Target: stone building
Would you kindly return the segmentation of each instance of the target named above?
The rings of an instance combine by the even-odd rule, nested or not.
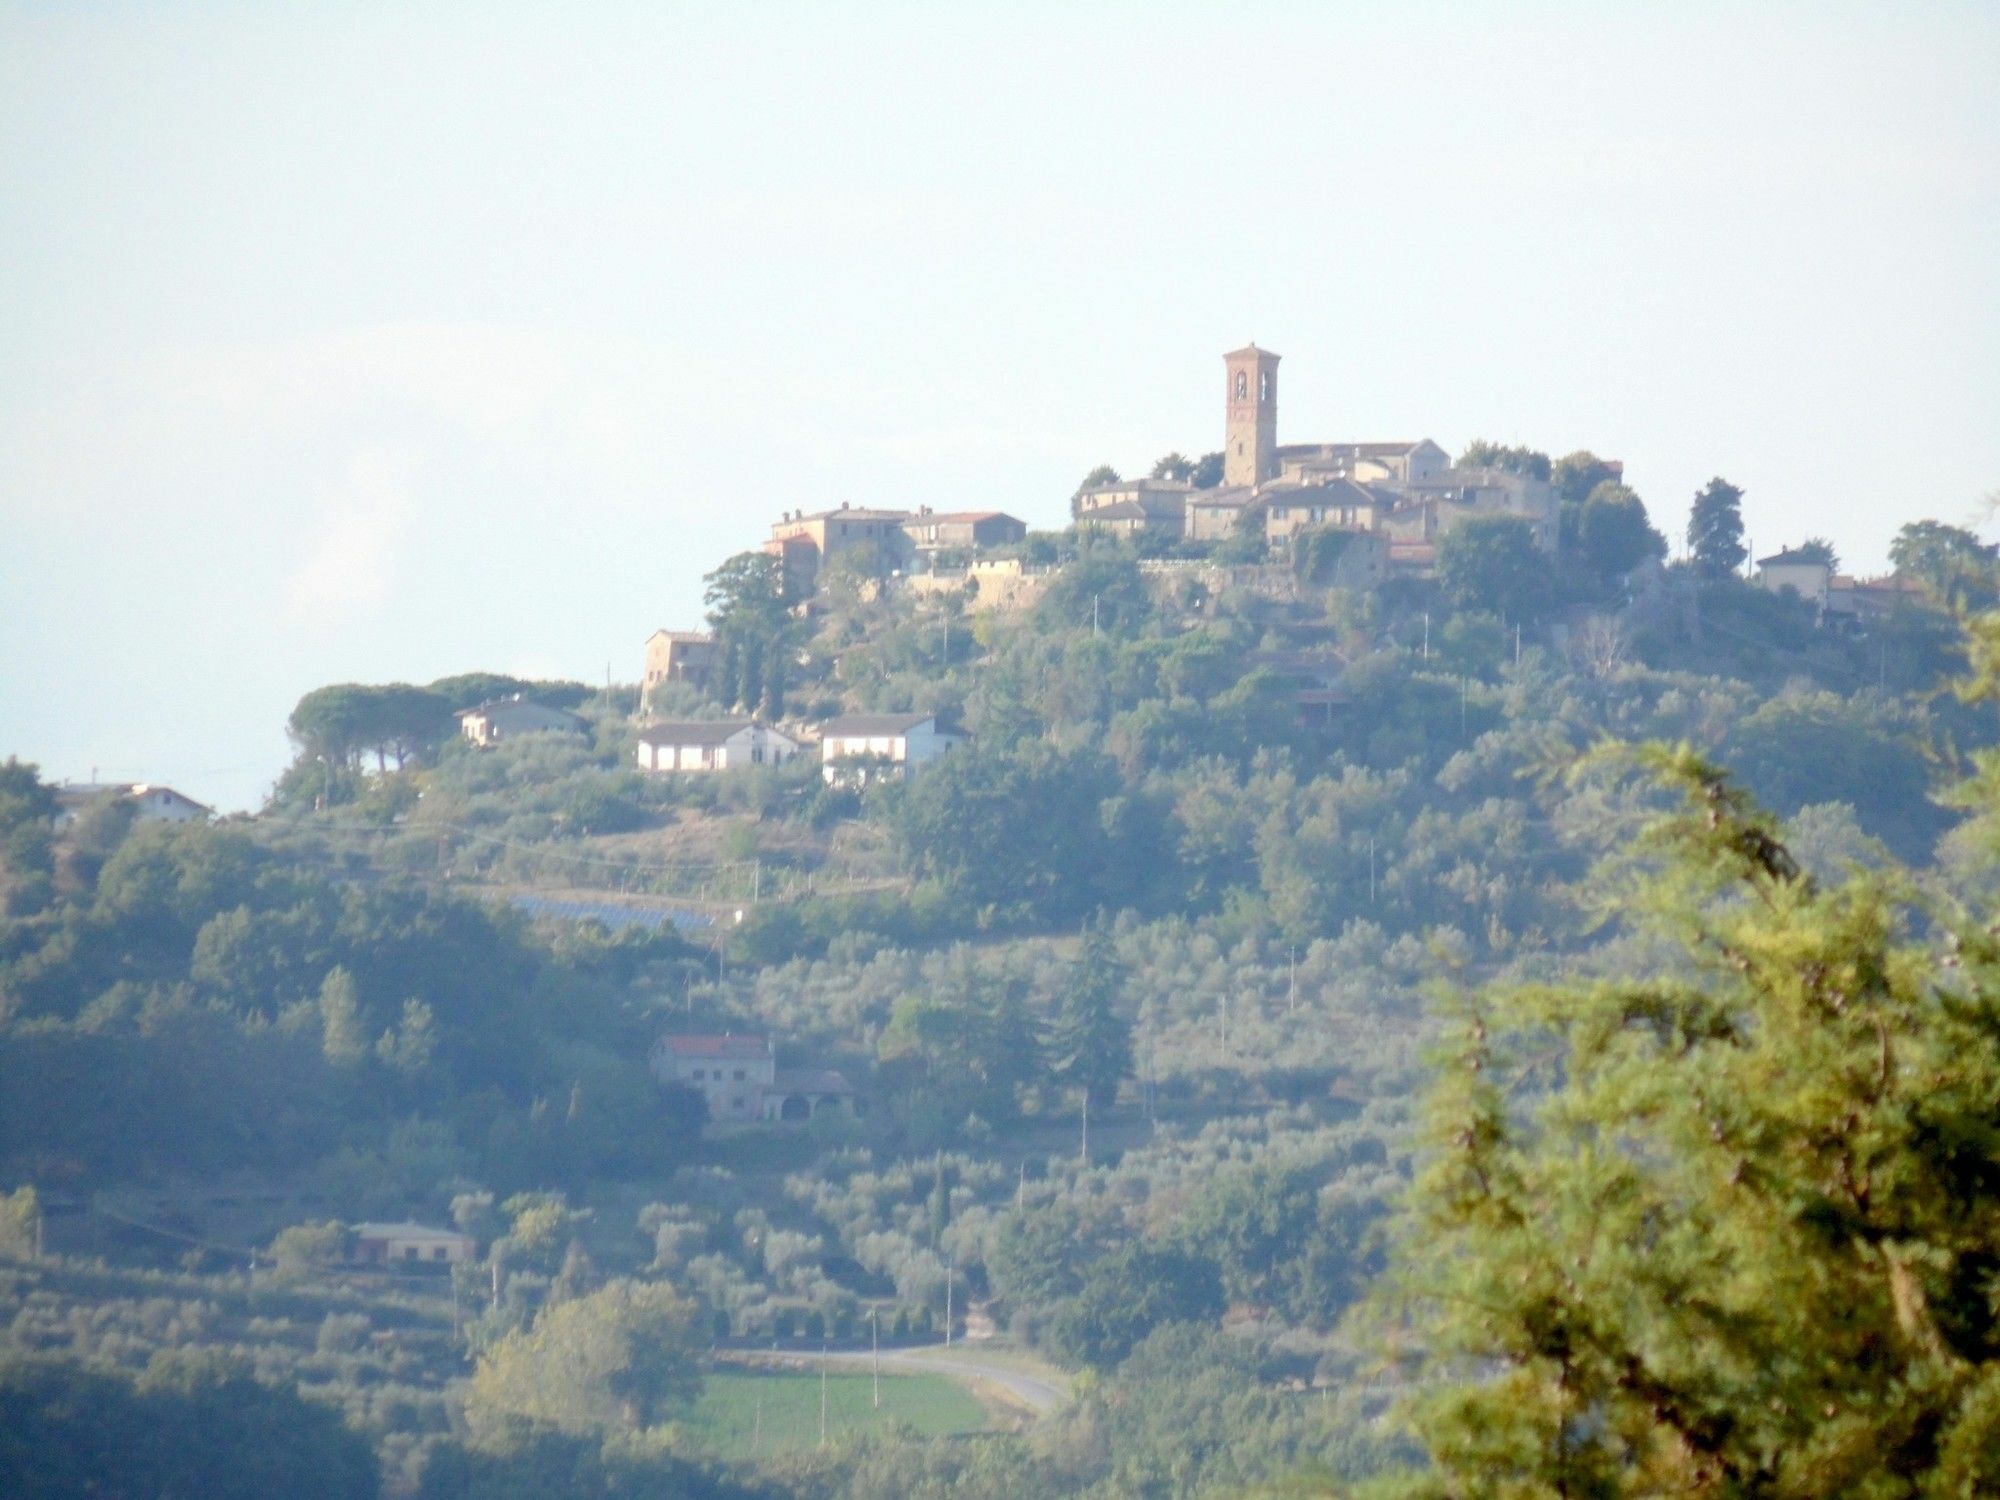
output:
[[[976,552],[988,548],[1019,543],[1025,539],[1027,527],[1025,522],[1001,512],[989,511],[940,513],[923,506],[904,523],[902,528],[918,554],[942,551]]]
[[[772,526],[772,535],[764,544],[764,552],[782,559],[788,589],[799,595],[812,593],[821,574],[842,555],[864,553],[871,568],[884,573],[908,570],[916,547],[903,527],[913,518],[909,511],[850,507],[844,503],[836,509],[812,513],[788,512]]]
[[[650,703],[657,688],[667,682],[684,682],[699,691],[706,692],[711,685],[717,659],[717,643],[713,635],[705,632],[660,629],[647,639],[641,690],[643,703]]]

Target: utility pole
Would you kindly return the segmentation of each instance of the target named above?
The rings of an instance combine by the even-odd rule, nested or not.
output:
[[[1099,606],[1100,596],[1094,593],[1093,598],[1093,638],[1097,637],[1099,633]]]
[[[1025,1200],[1025,1157],[1019,1164],[1016,1202],[1017,1212],[1024,1208]]]
[[[873,1389],[873,1407],[879,1411],[880,1406],[879,1361],[879,1332],[878,1317],[879,1309],[871,1308],[869,1313],[871,1328],[871,1366]]]
[[[1521,658],[1521,624],[1517,620],[1515,631],[1514,663],[1518,666]]]
[[[1086,1085],[1082,1099],[1080,1161],[1084,1166],[1088,1165],[1089,1136],[1089,1090]]]
[[[1423,615],[1423,633],[1422,656],[1423,661],[1428,662],[1428,645],[1430,626],[1430,618],[1427,610]]]
[[[947,1294],[944,1330],[944,1344],[947,1349],[951,1347],[954,1315],[954,1284],[955,1262],[947,1261]]]

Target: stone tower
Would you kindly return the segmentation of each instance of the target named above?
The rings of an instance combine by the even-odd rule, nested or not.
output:
[[[1230,486],[1252,486],[1278,475],[1276,432],[1276,377],[1280,356],[1251,344],[1224,356],[1226,369],[1226,420],[1224,462],[1224,484]]]

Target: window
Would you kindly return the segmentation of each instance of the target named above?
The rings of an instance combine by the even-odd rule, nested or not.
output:
[[[704,1069],[697,1068],[692,1071],[692,1078],[697,1081],[704,1079]]]
[[[1260,372],[1259,391],[1259,398],[1260,404],[1268,404],[1271,399],[1271,377],[1269,371]]]
[[[734,1070],[734,1077],[735,1081],[744,1081],[746,1077],[745,1070],[741,1069]]]
[[[1234,398],[1238,400],[1246,399],[1248,390],[1247,377],[1247,372],[1238,369],[1235,377]]]

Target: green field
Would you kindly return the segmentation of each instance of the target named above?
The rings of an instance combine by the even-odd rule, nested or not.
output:
[[[816,1445],[820,1434],[821,1375],[812,1371],[729,1372],[711,1373],[687,1424],[695,1435],[721,1456],[741,1458]],[[986,1413],[978,1401],[960,1385],[942,1376],[883,1374],[880,1410],[873,1407],[870,1375],[844,1372],[826,1375],[826,1429],[829,1442],[847,1433],[876,1431],[892,1420],[929,1436],[976,1430],[986,1425]]]

